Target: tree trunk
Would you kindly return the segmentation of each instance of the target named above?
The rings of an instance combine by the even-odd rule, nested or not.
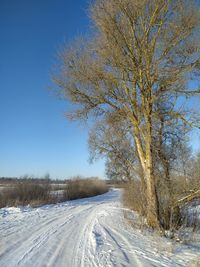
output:
[[[138,154],[141,164],[143,170],[144,178],[146,186],[146,190],[147,210],[147,222],[152,228],[156,229],[160,229],[159,215],[158,210],[158,201],[157,197],[156,190],[155,180],[153,172],[152,153],[151,139],[151,135],[149,133],[146,137],[146,151],[145,155],[142,150],[142,146],[136,132],[135,138],[135,142]]]
[[[160,229],[159,215],[158,210],[158,197],[157,199],[155,180],[153,172],[152,155],[151,144],[151,140],[148,140],[146,148],[146,157],[144,157],[144,155],[141,151],[141,145],[138,138],[135,138],[136,147],[138,152],[139,157],[143,171],[145,183],[146,185],[146,190],[147,210],[147,222],[151,227],[156,229]],[[148,139],[151,139],[150,135]]]
[[[164,229],[169,229],[170,227],[171,213],[172,202],[173,204],[172,195],[171,181],[170,174],[170,163],[167,157],[166,152],[163,146],[164,128],[164,117],[160,115],[159,119],[160,119],[159,139],[159,141],[158,154],[164,169],[164,177],[162,178],[164,182],[164,187],[165,201],[160,201],[160,199],[164,196],[160,195],[159,194],[159,217],[161,223],[162,221],[162,225]]]
[[[165,229],[169,229],[170,227],[171,211],[173,200],[171,184],[170,174],[169,169],[169,164],[167,160],[167,159],[164,158],[164,162],[165,178],[166,188],[167,186],[166,194],[168,197],[168,204],[167,202],[165,207],[164,205],[164,227]]]
[[[146,188],[147,206],[147,222],[149,225],[150,226],[155,229],[160,229],[160,224],[158,214],[158,201],[156,192],[155,181],[153,173],[153,170],[151,162],[147,161],[146,164],[147,167],[146,168],[144,171],[145,178],[146,182]]]
[[[144,173],[146,180],[147,203],[147,222],[151,227],[156,229],[160,229],[159,212],[159,206],[157,194],[156,190],[156,186],[154,174],[153,161],[152,139],[152,117],[151,119],[152,110],[151,101],[149,101],[149,105],[146,105],[146,114],[144,109],[144,111],[147,129],[146,135],[145,138],[145,154],[146,158],[145,163]]]

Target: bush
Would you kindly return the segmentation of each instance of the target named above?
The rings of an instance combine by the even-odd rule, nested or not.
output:
[[[28,181],[22,181],[24,182],[19,182],[15,185],[12,187],[7,189],[3,189],[0,195],[0,207],[11,206],[21,205],[25,205],[29,204],[33,206],[41,204],[49,203],[51,199],[50,194],[50,190],[51,188],[48,182],[46,183],[40,184],[32,183]]]
[[[123,206],[128,209],[124,209],[124,216],[127,221],[135,228],[140,228],[146,227],[146,219],[145,221],[146,213],[146,199],[144,190],[142,186],[141,181],[137,180],[132,180],[131,182],[127,182],[124,186],[123,192],[123,196],[122,200],[123,202]],[[135,213],[131,213],[130,210],[135,211],[137,212]]]
[[[77,177],[69,181],[64,189],[63,196],[60,194],[53,194],[56,188],[53,188],[53,191],[49,180],[39,180],[39,181],[32,179],[23,179],[17,180],[1,191],[0,192],[0,208],[7,206],[27,205],[29,204],[32,206],[37,206],[49,203],[55,203],[66,200],[70,200],[88,197],[99,195],[104,193],[108,191],[108,187],[105,182],[96,178],[92,178],[82,179],[79,177]],[[58,188],[61,189],[61,187]]]
[[[146,199],[145,195],[141,182],[137,180],[129,182],[124,186],[123,197],[123,204],[125,207],[138,212],[139,215],[144,216],[146,215]]]
[[[81,198],[90,197],[102,194],[107,192],[108,191],[108,187],[105,182],[96,178],[92,178],[82,179],[80,177],[76,177],[68,182],[68,184],[65,190],[64,191],[64,196],[63,196],[65,200],[72,200]]]

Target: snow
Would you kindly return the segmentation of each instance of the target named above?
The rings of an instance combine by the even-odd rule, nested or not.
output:
[[[178,243],[173,243],[167,239],[159,237],[153,234],[135,229],[124,218],[124,210],[121,206],[120,202],[121,190],[114,189],[109,192],[100,196],[80,200],[70,201],[54,205],[46,205],[42,207],[33,209],[29,207],[7,208],[0,209],[0,267],[7,267],[22,266],[26,267],[39,266],[66,267],[128,267],[169,267],[198,266],[199,263],[200,251],[199,247],[186,246]]]

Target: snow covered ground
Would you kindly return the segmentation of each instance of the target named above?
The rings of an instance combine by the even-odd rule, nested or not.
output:
[[[0,209],[0,267],[7,267],[21,266],[28,267],[36,266],[69,267],[144,267],[184,266],[197,267],[199,263],[200,252],[199,247],[191,247],[179,244],[172,244],[169,240],[145,233],[130,227],[123,215],[123,209],[120,205],[120,200],[121,190],[114,189],[103,195],[91,198],[67,202],[54,205],[48,205],[38,208],[32,209],[27,207],[23,208],[6,208]]]

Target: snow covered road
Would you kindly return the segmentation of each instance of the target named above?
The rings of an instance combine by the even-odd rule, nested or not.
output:
[[[67,202],[54,205],[48,205],[38,208],[33,209],[29,208],[10,208],[0,209],[0,267],[12,267],[19,266],[30,267],[34,266],[71,267],[120,267],[179,266],[195,266],[198,257],[197,252],[190,249],[184,249],[179,247],[173,252],[170,244],[168,240],[146,235],[141,232],[130,227],[124,219],[123,210],[120,206],[120,200],[121,190],[114,189],[103,195],[91,198]]]

